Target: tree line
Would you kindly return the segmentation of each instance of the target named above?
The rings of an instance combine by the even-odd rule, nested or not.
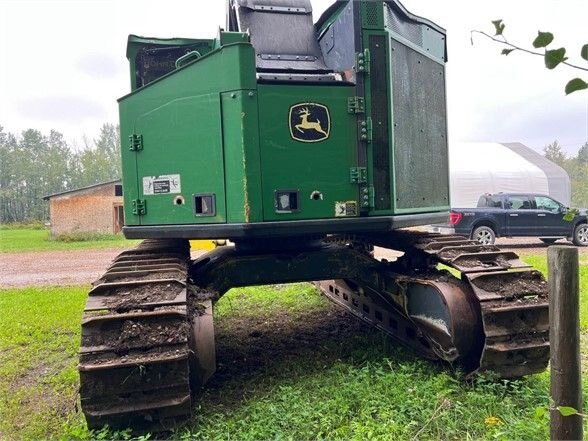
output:
[[[84,147],[79,150],[73,149],[59,132],[52,130],[47,136],[37,130],[29,129],[18,135],[7,132],[0,125],[0,223],[17,223],[48,220],[48,205],[42,198],[48,195],[121,178],[120,139],[119,126],[112,124],[104,124],[101,128],[98,138],[91,142],[86,141]],[[588,207],[588,142],[581,147],[576,156],[565,154],[557,140],[544,148],[544,156],[566,170],[570,177],[572,185],[572,207]]]
[[[573,208],[588,208],[588,141],[580,148],[575,156],[566,154],[557,140],[544,148],[544,156],[564,169],[569,175],[571,182],[571,188],[572,192],[571,203]]]
[[[78,151],[73,149],[65,140],[63,134],[52,129],[48,135],[34,129],[28,129],[17,135],[6,131],[0,125],[0,223],[17,223],[37,221],[45,221],[48,217],[47,203],[41,199],[48,195],[117,179],[121,177],[120,142],[119,127],[113,124],[104,124],[101,128],[98,138],[91,142],[85,141],[84,147]]]

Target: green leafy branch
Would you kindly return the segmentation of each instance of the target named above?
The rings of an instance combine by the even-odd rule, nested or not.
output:
[[[578,209],[576,208],[572,208],[564,215],[563,220],[565,221],[572,222],[576,216],[580,213]]]
[[[577,410],[573,407],[567,406],[555,406],[552,402],[551,406],[540,407],[536,408],[534,414],[533,418],[538,421],[540,421],[547,417],[550,410],[554,411],[558,411],[561,415],[565,417],[578,415],[582,418],[587,418],[588,415],[582,413]]]
[[[543,57],[546,68],[551,70],[562,64],[575,69],[588,72],[588,67],[580,66],[569,62],[566,53],[566,48],[562,47],[557,49],[546,49],[554,40],[554,33],[538,31],[538,34],[532,44],[535,49],[545,49],[541,52],[532,50],[521,47],[508,41],[504,35],[505,25],[501,19],[492,21],[495,29],[495,34],[491,35],[483,31],[475,30],[471,31],[471,41],[473,45],[473,34],[479,34],[493,41],[509,47],[502,50],[501,54],[506,56],[515,51],[523,52],[534,55]],[[566,96],[580,90],[588,89],[588,83],[581,78],[574,78],[567,83],[565,87]],[[581,58],[588,61],[588,44],[584,44],[581,49],[580,54]]]
[[[553,409],[559,411],[560,414],[565,417],[568,416],[572,416],[577,415],[583,418],[587,418],[587,415],[579,412],[579,411],[572,407],[566,406],[558,406]]]

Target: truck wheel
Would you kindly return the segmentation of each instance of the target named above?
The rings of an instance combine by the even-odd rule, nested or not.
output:
[[[588,246],[588,224],[581,224],[577,225],[574,231],[573,241],[574,245],[579,246]]]
[[[472,239],[484,245],[489,245],[494,244],[495,240],[495,233],[491,227],[485,226],[480,226],[475,229],[472,233]]]

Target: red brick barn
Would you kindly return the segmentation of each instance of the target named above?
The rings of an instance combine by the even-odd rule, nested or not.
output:
[[[49,210],[52,236],[73,233],[119,233],[124,223],[122,188],[121,181],[117,180],[46,196],[42,199],[49,201]]]

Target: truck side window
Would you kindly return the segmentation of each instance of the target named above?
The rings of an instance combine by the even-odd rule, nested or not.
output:
[[[535,196],[535,200],[537,209],[542,210],[550,211],[551,212],[556,213],[560,211],[560,204],[548,197],[540,196]]]
[[[533,208],[531,204],[531,202],[529,198],[525,196],[509,196],[509,199],[508,208],[515,210],[527,209],[531,209]]]

